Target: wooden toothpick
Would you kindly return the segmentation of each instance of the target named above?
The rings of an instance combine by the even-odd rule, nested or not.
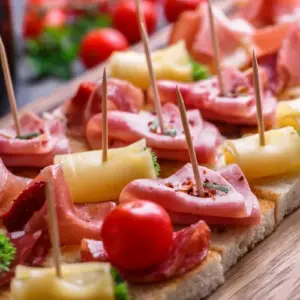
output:
[[[58,228],[57,214],[56,212],[55,199],[52,182],[48,182],[46,188],[46,194],[48,210],[48,228],[51,240],[53,256],[56,272],[56,276],[60,278],[61,278],[62,273],[61,272],[60,255],[61,257],[60,248],[59,233]]]
[[[260,140],[260,145],[263,146],[265,145],[264,125],[264,123],[262,110],[261,93],[259,75],[257,58],[254,49],[253,51],[253,57],[252,61],[253,67],[253,73],[255,90],[256,106],[257,112],[258,128]]]
[[[14,122],[17,136],[21,136],[21,130],[19,121],[17,108],[15,96],[12,81],[8,63],[7,58],[6,51],[1,36],[0,37],[0,57],[6,86],[7,90],[10,107]]]
[[[204,195],[204,189],[201,181],[199,169],[194,147],[190,131],[189,124],[187,117],[183,98],[179,89],[177,85],[176,89],[177,89],[178,104],[180,111],[182,123],[184,130],[189,152],[190,160],[192,164],[194,176],[196,182],[196,186],[198,193],[200,197]]]
[[[107,111],[107,79],[106,70],[105,66],[103,71],[102,88],[102,163],[107,161],[108,159],[108,130]]]
[[[135,0],[136,2],[137,13],[139,26],[140,26],[140,33],[143,41],[144,49],[146,57],[148,69],[149,74],[154,97],[155,108],[158,120],[158,123],[162,134],[164,134],[165,133],[163,120],[162,113],[161,104],[155,77],[151,56],[148,36],[143,16],[141,9],[140,0]]]
[[[208,4],[209,16],[210,24],[211,38],[214,51],[215,59],[215,64],[217,75],[221,95],[225,95],[225,90],[224,83],[222,78],[221,67],[220,53],[218,40],[215,27],[214,17],[211,0],[208,0]]]

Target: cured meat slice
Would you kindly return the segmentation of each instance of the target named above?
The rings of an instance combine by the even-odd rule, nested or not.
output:
[[[3,163],[1,159],[0,160],[0,179],[1,177],[0,184],[0,216],[9,208],[12,202],[21,192],[23,190],[26,188],[27,184],[29,184],[30,180],[25,178],[19,177],[14,175],[9,171],[7,169]]]
[[[101,101],[102,103],[101,85],[99,85],[98,91],[95,91],[96,87],[96,83],[88,82],[84,82],[79,85],[77,92],[69,102],[66,107],[66,114],[69,133],[76,136],[84,135],[84,127],[86,123],[92,116],[101,112]],[[144,96],[141,90],[137,88],[128,82],[116,79],[109,79],[107,85],[108,102],[107,105],[108,110],[117,110],[138,113],[142,108],[144,100]]]
[[[56,154],[65,154],[70,152],[70,149],[68,141],[64,133],[64,125],[58,120],[44,120],[31,113],[25,113],[20,117],[20,122],[22,134],[20,137],[16,137],[15,126],[8,127],[10,128],[0,130],[0,157],[6,166],[17,167],[44,167],[53,163],[53,159]]]
[[[254,214],[258,213],[253,211],[254,204],[253,201],[258,201],[251,192],[247,182],[240,169],[237,165],[232,166],[228,169],[219,173],[203,167],[199,167],[201,180],[205,190],[204,197],[197,197],[195,183],[191,164],[186,164],[183,168],[170,177],[162,180],[136,180],[127,185],[123,190],[120,196],[120,203],[127,202],[137,199],[143,199],[158,203],[169,212],[184,214],[191,214],[203,217],[234,218],[247,218]],[[246,183],[237,181],[236,176],[239,176]],[[235,177],[229,183],[229,178],[233,177],[233,173]]]
[[[111,202],[83,205],[74,205],[72,201],[71,196],[64,178],[61,167],[56,165],[49,167],[44,170],[44,176],[47,177],[47,173],[50,175],[47,181],[51,181],[53,185],[55,197],[57,214],[59,226],[59,232],[61,245],[76,244],[80,244],[81,239],[85,238],[96,239],[100,239],[100,231],[104,217],[115,207],[115,203]],[[47,206],[45,202],[43,206],[39,211],[35,212],[31,219],[27,223],[25,227],[25,232],[34,232],[38,230],[47,230]],[[28,203],[32,197],[25,197],[22,199]],[[28,216],[29,218],[35,210],[34,208]],[[40,206],[41,202],[37,205]]]
[[[186,273],[193,268],[201,263],[205,258],[208,252],[208,249],[210,245],[210,230],[204,221],[199,221],[199,222],[179,231],[173,233],[173,243],[168,258],[162,263],[147,270],[136,272],[131,272],[119,270],[122,275],[127,281],[140,283],[145,282],[158,282],[179,276]],[[91,241],[87,241],[83,240],[81,253],[83,261],[101,261],[110,260],[106,253],[102,242],[95,242],[92,247],[86,247],[87,243],[91,246]]]
[[[182,125],[179,111],[176,105],[172,104],[166,104],[162,109],[165,126],[166,134],[162,135],[159,129],[156,116],[148,112],[144,112],[138,115],[119,111],[108,112],[107,118],[108,120],[110,146],[131,144],[145,137],[147,141],[147,145],[156,153],[159,158],[173,159],[177,159],[185,161],[189,160],[187,145]],[[197,157],[200,162],[207,163],[211,163],[215,161],[216,149],[221,141],[221,136],[215,126],[203,121],[197,110],[191,110],[186,113],[191,127],[191,132],[195,147]],[[101,141],[102,129],[101,125],[102,115],[98,114],[91,119],[87,126],[86,136],[90,145],[94,149],[102,149]]]
[[[163,80],[157,82],[159,92],[162,103],[170,102],[177,103],[176,85],[180,88],[185,104],[188,109],[199,109],[203,117],[208,120],[221,121],[233,124],[257,125],[256,110],[256,104],[252,80],[249,72],[243,73],[235,69],[227,69],[223,71],[223,77],[224,83],[228,96],[221,96],[220,93],[217,80],[215,77],[207,80],[189,84]],[[265,88],[262,106],[264,119],[266,126],[273,125],[277,101],[267,89],[266,73],[261,68],[260,73]],[[148,92],[148,100],[153,103],[153,93],[151,89]]]
[[[201,63],[212,64],[214,57],[214,53],[211,38],[211,34],[207,3],[202,3],[196,11],[183,13],[175,24],[171,33],[170,43],[172,44],[181,40],[185,41],[188,49],[194,59]],[[221,55],[224,64],[235,64],[238,66],[244,66],[249,60],[249,53],[247,49],[247,37],[250,37],[254,30],[254,27],[242,19],[229,20],[220,9],[215,8],[214,11],[216,30],[218,37]]]
[[[34,259],[40,262],[44,261],[48,252],[49,248],[49,244],[43,238],[42,232],[38,231],[33,233],[25,233],[23,230],[18,232],[13,232],[8,235],[12,244],[13,244],[16,249],[16,256],[10,267],[10,270],[0,277],[0,286],[3,286],[9,283],[12,278],[13,278],[15,269],[18,264],[33,264],[33,252],[34,254]],[[37,249],[36,245],[39,245],[39,250],[37,253]]]

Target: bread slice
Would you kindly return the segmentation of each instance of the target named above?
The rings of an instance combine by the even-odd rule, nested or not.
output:
[[[220,253],[222,260],[221,262],[225,273],[243,256],[259,242],[265,238],[272,233],[275,227],[275,221],[274,216],[275,206],[273,202],[265,200],[259,200],[262,216],[262,221],[259,225],[243,227],[239,227],[229,226],[223,229],[219,228],[212,228],[212,242],[211,249]]]
[[[275,205],[275,218],[276,224],[282,221],[284,217],[292,212],[297,208],[300,207],[300,174],[299,173],[295,174],[290,174],[283,176],[271,177],[262,179],[259,181],[251,183],[251,188],[254,193],[258,198],[262,198],[268,200],[273,201]]]
[[[220,285],[224,282],[224,274],[221,262],[221,257],[217,252],[209,251],[209,252],[206,258],[200,265],[184,275],[174,279],[159,283],[153,284],[129,284],[129,290],[132,300],[199,300],[209,295]]]

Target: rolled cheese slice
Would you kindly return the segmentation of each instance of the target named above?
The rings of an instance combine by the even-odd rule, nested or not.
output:
[[[234,163],[238,164],[241,168],[247,179],[253,179],[277,175],[300,170],[300,138],[296,130],[291,127],[283,127],[285,128],[271,130],[265,132],[265,146],[260,146],[259,139],[259,135],[257,134],[234,140],[228,140],[224,143],[223,147],[225,162],[228,165]]]
[[[293,126],[297,132],[300,128],[300,98],[295,100],[287,101],[283,101],[278,103],[276,111],[276,117],[277,125],[280,127]]]
[[[62,278],[56,277],[54,268],[34,268],[23,266],[17,266],[15,277],[11,283],[11,300],[42,300],[40,299],[54,300],[114,300],[114,282],[111,275],[110,266],[108,263],[78,263],[76,264],[68,264],[62,265]]]
[[[68,185],[71,192],[73,201],[77,203],[102,202],[114,200],[118,200],[120,194],[122,190],[127,184],[136,179],[149,178],[156,178],[156,175],[153,163],[151,151],[145,148],[146,142],[143,140],[127,147],[114,149],[109,149],[108,154],[108,161],[103,164],[101,160],[102,156],[100,151],[91,151],[66,155],[60,155],[55,157],[54,162],[61,165]]]
[[[184,82],[189,82],[193,81],[193,73],[192,66],[190,62],[190,57],[183,41],[179,41],[178,43],[163,49],[151,53],[154,72],[157,80],[164,79],[174,80]],[[109,71],[111,76],[117,78],[129,81],[136,86],[146,90],[150,85],[150,80],[146,58],[145,54],[131,51],[113,52],[109,62]]]

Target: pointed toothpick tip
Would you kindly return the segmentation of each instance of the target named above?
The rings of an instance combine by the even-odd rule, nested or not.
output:
[[[256,54],[254,49],[253,52],[252,60],[253,64],[253,74],[255,91],[256,105],[257,113],[258,129],[259,133],[260,145],[263,146],[265,145],[264,123],[262,108],[261,91],[259,75],[258,64]]]
[[[198,194],[201,198],[204,194],[204,190],[200,176],[199,168],[193,143],[188,120],[185,107],[184,101],[182,95],[178,86],[176,86],[177,95],[178,99],[178,104],[180,112],[182,124],[183,126],[187,144],[188,146],[188,150],[192,166]]]
[[[56,210],[55,199],[52,182],[48,182],[46,186],[46,195],[48,210],[48,228],[50,236],[52,247],[52,253],[57,277],[61,278],[62,274],[61,269],[60,256],[61,258],[60,247],[60,243],[58,227],[57,213]]]
[[[17,106],[13,87],[10,71],[8,63],[7,56],[4,44],[2,39],[0,35],[0,58],[3,72],[7,91],[9,101],[10,105],[10,109],[12,114],[14,123],[16,130],[16,135],[19,136],[21,135],[21,129],[19,121]]]
[[[103,70],[102,87],[102,163],[106,162],[108,159],[108,130],[107,111],[107,100],[108,102],[107,95],[107,80],[106,69],[105,66]]]

